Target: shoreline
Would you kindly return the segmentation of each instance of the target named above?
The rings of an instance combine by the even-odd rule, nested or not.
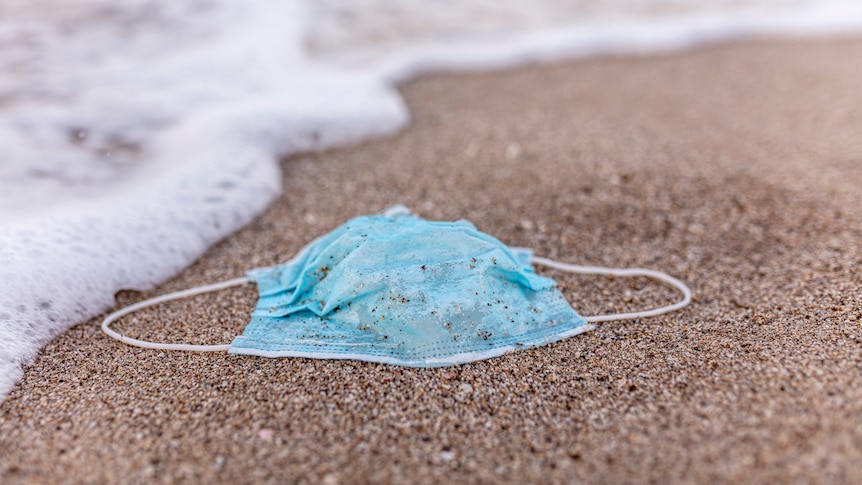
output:
[[[855,127],[862,126],[861,67],[847,61],[862,48],[862,39],[829,41],[739,43],[651,57],[604,58],[483,73],[431,75],[400,85],[413,118],[409,127],[393,137],[283,160],[283,194],[255,221],[211,248],[198,262],[154,291],[119,293],[118,307],[163,293],[236,277],[251,268],[283,262],[309,241],[351,218],[403,203],[425,219],[466,219],[511,246],[530,246],[540,255],[578,264],[658,268],[691,284],[696,299],[689,308],[659,317],[601,325],[591,332],[548,346],[452,368],[412,369],[349,361],[325,361],[161,352],[124,346],[100,333],[98,318],[74,327],[45,347],[0,408],[0,448],[12,451],[0,459],[0,480],[11,483],[62,478],[73,481],[224,481],[299,480],[337,482],[372,481],[723,481],[860,481],[862,429],[852,418],[862,412],[862,388],[853,380],[860,367],[862,292],[856,268],[862,261],[861,149]],[[146,310],[117,324],[127,332],[153,340],[224,343],[242,331],[257,295],[250,285]],[[540,270],[553,278],[582,315],[660,304],[674,293],[649,282],[571,276]]]

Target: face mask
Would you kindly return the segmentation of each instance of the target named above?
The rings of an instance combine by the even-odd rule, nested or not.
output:
[[[565,339],[594,327],[587,323],[650,316],[679,309],[690,303],[690,291],[682,282],[662,273],[636,269],[620,270],[569,265],[533,256],[529,249],[510,248],[466,222],[428,222],[412,215],[400,205],[380,215],[357,217],[309,244],[291,260],[278,266],[251,270],[246,277],[166,295],[122,309],[106,318],[101,327],[107,334],[127,344],[156,349],[208,351],[226,350],[230,353],[271,357],[297,357],[350,359],[418,367],[436,367],[476,361]],[[229,345],[206,346],[152,343],[122,336],[108,327],[112,321],[136,310],[167,301],[250,282],[257,283],[259,300],[245,331]],[[535,274],[531,262],[571,272],[625,276],[648,276],[670,283],[684,294],[683,300],[674,305],[643,312],[582,318],[572,309],[552,279]]]

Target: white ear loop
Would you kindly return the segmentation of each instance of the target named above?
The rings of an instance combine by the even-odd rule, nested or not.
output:
[[[101,325],[102,330],[111,337],[124,343],[134,346],[152,349],[167,350],[197,351],[202,352],[225,351],[229,350],[230,344],[214,345],[170,344],[144,341],[124,336],[109,327],[110,323],[123,316],[144,308],[165,302],[215,291],[251,282],[246,276],[234,279],[163,295],[128,306],[110,314],[104,320]]]
[[[557,261],[541,257],[533,256],[532,262],[545,266],[567,272],[581,274],[622,276],[626,277],[635,276],[644,276],[659,280],[669,284],[679,290],[683,295],[683,299],[674,304],[649,310],[636,312],[589,316],[583,317],[585,321],[591,323],[624,320],[660,315],[680,309],[688,305],[692,298],[690,289],[681,281],[662,272],[640,268],[618,269],[589,266],[583,266],[557,262]]]
[[[121,317],[134,312],[138,310],[166,302],[216,291],[251,282],[248,277],[244,276],[238,278],[163,295],[128,306],[112,313],[103,320],[101,327],[104,333],[113,338],[129,345],[145,348],[161,350],[175,350],[204,352],[225,351],[229,350],[230,344],[210,345],[174,344],[151,342],[127,337],[111,329],[109,325]],[[301,259],[322,236],[313,240],[304,247],[285,264],[291,264]],[[396,206],[389,210],[402,210]]]
[[[251,281],[246,276],[230,280],[180,291],[152,298],[126,307],[112,313],[103,320],[101,327],[105,334],[125,344],[149,349],[209,352],[218,351],[227,351],[231,344],[209,345],[175,344],[151,342],[127,337],[110,328],[110,324],[119,318],[144,308],[170,301],[198,295],[245,284]],[[616,269],[568,264],[541,257],[533,256],[531,262],[567,272],[582,274],[622,276],[645,276],[665,282],[681,291],[684,299],[674,304],[646,311],[584,317],[585,321],[592,323],[649,317],[667,313],[687,306],[691,301],[691,291],[683,282],[664,273],[652,270],[636,268],[626,269]]]

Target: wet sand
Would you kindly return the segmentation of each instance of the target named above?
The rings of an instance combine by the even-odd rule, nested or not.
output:
[[[98,319],[78,325],[47,346],[0,408],[0,483],[107,482],[459,482],[820,482],[862,482],[862,108],[862,39],[816,42],[768,42],[705,48],[694,52],[647,58],[613,58],[489,73],[425,77],[402,87],[414,118],[410,128],[393,138],[283,160],[284,193],[259,219],[217,245],[189,269],[154,291],[119,293],[119,306],[178,289],[236,277],[249,268],[283,262],[310,240],[352,217],[403,203],[427,219],[466,219],[510,245],[534,247],[537,254],[580,264],[660,269],[686,280],[696,295],[689,309],[658,317],[599,325],[596,330],[556,344],[457,367],[423,370],[355,362],[152,351],[125,346],[100,334]],[[173,303],[123,319],[116,327],[133,336],[176,342],[226,343],[244,327],[257,294],[250,286]],[[582,315],[629,310],[670,302],[674,292],[649,281],[572,276],[540,270],[555,279]]]

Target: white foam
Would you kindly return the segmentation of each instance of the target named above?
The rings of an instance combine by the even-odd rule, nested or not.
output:
[[[260,213],[279,191],[278,156],[323,148],[395,132],[407,122],[407,113],[392,84],[430,70],[499,68],[532,61],[685,48],[699,43],[757,35],[816,35],[852,31],[862,26],[862,2],[845,0],[789,0],[741,2],[733,0],[655,0],[587,2],[463,0],[449,4],[384,0],[341,1],[231,0],[123,0],[0,0],[0,329],[0,399],[21,376],[20,366],[60,332],[111,307],[116,290],[150,288],[181,270],[217,241]]]

